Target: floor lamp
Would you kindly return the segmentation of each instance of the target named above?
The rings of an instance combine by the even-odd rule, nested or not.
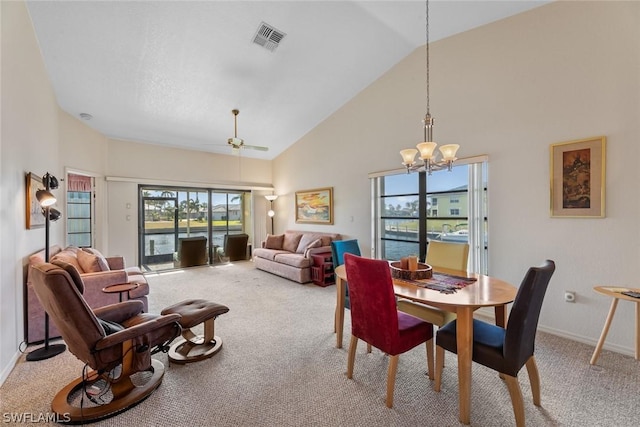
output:
[[[276,195],[266,195],[265,197],[270,203],[270,208],[268,212],[267,213],[268,215],[271,219],[271,234],[274,234],[274,220],[275,212],[273,209],[273,201],[274,201],[279,197]]]
[[[50,222],[58,220],[60,216],[60,212],[56,209],[51,207],[56,201],[56,197],[49,191],[58,187],[58,180],[47,172],[43,177],[43,181],[45,184],[45,190],[37,190],[36,197],[42,208],[43,215],[45,216],[45,262],[49,262],[49,240]],[[67,347],[63,344],[59,344],[49,345],[49,317],[45,310],[45,331],[44,346],[29,353],[26,358],[27,361],[35,361],[44,360],[55,356],[65,351]]]

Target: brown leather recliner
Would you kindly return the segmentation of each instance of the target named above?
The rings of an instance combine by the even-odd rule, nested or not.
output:
[[[127,301],[102,307],[92,310],[82,296],[84,285],[75,267],[65,263],[54,264],[44,263],[31,267],[32,282],[39,300],[59,330],[71,353],[95,371],[83,375],[59,391],[52,401],[52,409],[60,418],[73,423],[93,421],[109,417],[125,410],[149,396],[161,383],[165,368],[160,361],[151,358],[152,354],[160,350],[167,351],[172,340],[180,334],[179,315],[158,315],[143,313],[143,304],[139,301]]]

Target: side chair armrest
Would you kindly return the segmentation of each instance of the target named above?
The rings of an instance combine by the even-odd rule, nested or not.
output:
[[[177,323],[181,317],[178,313],[163,315],[156,318],[112,334],[105,337],[97,342],[94,348],[95,351],[100,351],[113,346],[121,344],[124,342],[146,334],[152,331],[172,323]]]
[[[101,319],[119,323],[134,316],[143,312],[144,310],[144,304],[138,300],[129,300],[120,303],[116,303],[93,309],[95,315]]]
[[[312,254],[322,253],[326,253],[331,252],[331,246],[321,246],[323,247],[310,248],[305,251],[304,257],[307,258],[311,258]]]
[[[82,273],[81,276],[86,288],[95,289],[101,289],[110,285],[125,283],[129,282],[126,271],[122,270],[113,270],[109,271]]]

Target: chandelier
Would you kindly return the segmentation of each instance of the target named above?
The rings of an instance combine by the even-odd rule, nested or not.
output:
[[[425,27],[426,39],[425,49],[426,63],[426,114],[423,121],[424,125],[424,141],[416,145],[417,149],[412,148],[400,150],[400,154],[403,160],[403,164],[406,168],[408,173],[415,171],[426,171],[430,176],[433,171],[445,169],[451,171],[459,145],[455,144],[442,145],[439,149],[443,159],[438,160],[438,154],[434,152],[438,144],[433,141],[433,133],[434,119],[430,113],[429,47],[429,1],[426,2],[426,23]],[[416,163],[415,157],[418,152],[422,163]]]

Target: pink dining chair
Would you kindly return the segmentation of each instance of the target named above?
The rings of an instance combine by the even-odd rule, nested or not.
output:
[[[352,335],[349,347],[347,378],[352,379],[357,345],[359,338],[390,356],[388,368],[386,406],[392,409],[395,381],[399,355],[408,351],[422,343],[426,343],[427,365],[429,372],[433,371],[434,364],[432,340],[433,336],[433,325],[410,315],[397,310],[389,264],[384,260],[369,259],[345,253],[344,258],[350,291]]]

